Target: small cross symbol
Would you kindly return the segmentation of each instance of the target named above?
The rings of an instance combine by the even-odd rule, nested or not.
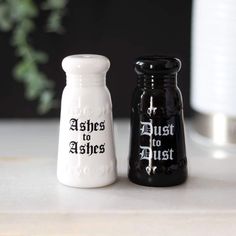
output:
[[[151,97],[150,104],[150,106],[147,110],[148,115],[151,116],[152,114],[155,115],[157,110],[157,107],[154,107],[153,104],[153,97]]]

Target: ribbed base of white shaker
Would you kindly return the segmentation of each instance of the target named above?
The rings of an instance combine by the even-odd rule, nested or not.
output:
[[[112,177],[108,179],[109,178],[102,180],[100,179],[99,181],[93,180],[95,181],[75,181],[70,179],[62,178],[58,175],[57,176],[58,181],[62,184],[70,187],[81,188],[98,188],[107,186],[112,184],[116,182],[117,178],[117,176],[115,175]]]

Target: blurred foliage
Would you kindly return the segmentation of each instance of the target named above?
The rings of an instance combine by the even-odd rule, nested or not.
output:
[[[51,110],[57,104],[54,91],[54,83],[48,79],[46,75],[39,69],[40,64],[44,64],[49,60],[47,53],[36,49],[30,43],[30,37],[35,29],[35,20],[39,15],[41,11],[47,11],[48,13],[47,23],[45,29],[46,32],[63,33],[63,28],[61,24],[62,17],[64,17],[66,5],[68,0],[49,0],[41,1],[40,6],[33,0],[0,0],[0,30],[7,32],[11,32],[11,43],[19,60],[14,69],[14,78],[25,84],[25,95],[28,100],[38,100],[38,114],[44,114]]]

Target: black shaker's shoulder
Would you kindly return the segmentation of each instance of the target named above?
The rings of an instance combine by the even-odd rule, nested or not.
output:
[[[151,186],[170,186],[183,183],[187,177],[187,162],[185,146],[183,115],[183,106],[181,93],[177,85],[177,74],[181,67],[181,63],[179,59],[160,56],[149,56],[138,58],[135,65],[135,71],[137,74],[137,85],[132,97],[131,120],[131,135],[128,178],[133,182],[140,185]]]

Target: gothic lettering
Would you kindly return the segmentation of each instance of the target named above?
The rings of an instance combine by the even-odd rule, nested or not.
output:
[[[76,119],[72,118],[71,120],[70,118],[70,130],[74,131],[78,131],[78,119]]]
[[[71,141],[69,145],[70,149],[69,153],[75,154],[73,153],[77,154],[78,152],[78,147],[77,149],[78,143],[79,142]]]

